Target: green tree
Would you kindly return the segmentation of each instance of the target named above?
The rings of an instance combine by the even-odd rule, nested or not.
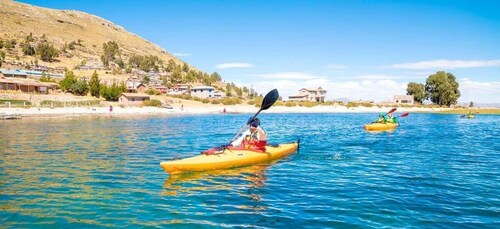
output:
[[[0,51],[0,67],[1,67],[5,58],[6,53],[4,51]]]
[[[193,71],[189,71],[187,75],[184,77],[185,79],[184,81],[187,83],[192,83],[196,82],[197,78],[196,77],[196,73]]]
[[[185,63],[183,63],[182,70],[182,71],[187,73],[188,71],[189,73],[189,68],[187,64]]]
[[[24,43],[22,46],[22,50],[24,55],[28,55],[31,56],[35,55],[35,48],[31,45],[28,43]]]
[[[70,88],[71,93],[75,94],[76,95],[84,96],[84,95],[88,94],[89,90],[89,87],[87,82],[86,79],[81,79],[79,80],[73,84]]]
[[[117,55],[119,59],[121,59],[120,54],[119,48],[118,44],[114,41],[108,41],[107,43],[103,43],[103,49],[104,53],[105,54],[101,55],[101,61],[102,61],[104,66],[108,67],[110,61],[114,61],[118,58],[116,57]]]
[[[146,75],[142,77],[144,78],[142,79],[141,83],[145,85],[149,83],[150,81],[150,77]]]
[[[115,62],[119,67],[123,69],[125,66],[125,65],[124,61],[120,58],[118,59],[116,59]]]
[[[166,71],[169,72],[173,72],[176,65],[174,60],[172,59],[171,58],[168,62],[167,68]]]
[[[50,44],[47,42],[42,42],[38,44],[36,49],[36,53],[38,53],[43,61],[50,62],[52,62],[56,56],[57,57],[59,55],[59,51],[51,44]]]
[[[101,85],[99,77],[96,71],[95,70],[89,82],[89,89],[92,96],[99,98],[100,96],[100,91]]]
[[[226,84],[226,96],[230,97],[231,96],[232,96],[231,90],[232,92],[231,84],[227,83],[229,84]]]
[[[448,106],[448,107],[457,103],[459,96],[460,98],[459,84],[456,80],[455,76],[453,74],[442,71],[438,71],[437,73],[429,76],[426,81],[425,89],[427,93],[428,98],[434,103],[440,105],[444,105]]]
[[[426,95],[425,86],[424,84],[413,82],[409,82],[407,88],[407,95],[413,95],[415,101],[421,103],[426,99]]]
[[[121,94],[121,93],[125,92],[126,88],[124,83],[117,85],[116,81],[113,81],[113,84],[110,86],[104,85],[106,84],[101,85],[101,89],[100,92],[101,96],[105,98],[108,101],[118,101],[118,99]]]
[[[104,66],[107,67],[109,66],[109,59],[106,58],[105,55],[101,55],[101,60]]]
[[[0,49],[3,49],[4,45],[4,43],[3,39],[0,38]]]
[[[220,75],[216,72],[215,72],[211,74],[210,77],[212,82],[218,82],[222,81],[222,79]]]
[[[71,88],[73,84],[74,84],[77,82],[77,78],[76,77],[72,71],[66,71],[65,76],[59,83],[61,89],[66,92],[70,91]]]
[[[236,87],[235,90],[236,88],[236,92],[238,96],[238,97],[242,97],[243,93],[243,90],[240,88]]]
[[[142,63],[144,58],[143,56],[134,54],[135,55],[132,55],[129,59],[129,66],[134,67],[132,68],[138,69],[141,64]]]
[[[53,80],[50,76],[51,75],[48,75],[44,72],[43,72],[41,77],[40,78],[40,82],[56,82],[54,78]]]
[[[176,69],[171,75],[170,77],[171,83],[175,84],[182,83],[183,79],[182,77],[182,73],[178,70]]]

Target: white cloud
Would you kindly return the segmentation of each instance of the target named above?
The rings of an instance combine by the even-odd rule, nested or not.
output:
[[[249,68],[254,67],[254,65],[249,63],[225,63],[221,64],[218,64],[216,67],[216,68],[221,69],[238,68]]]
[[[348,67],[349,66],[342,65],[338,65],[330,64],[332,65],[327,65],[326,68],[329,69],[347,69]]]
[[[174,55],[180,57],[186,56],[190,56],[192,54],[188,53],[171,53]]]
[[[458,80],[459,84],[459,89],[461,92],[461,96],[458,101],[465,102],[470,102],[470,101],[486,103],[500,103],[500,81],[482,82],[472,80],[468,78],[463,78]]]
[[[255,75],[255,76],[268,79],[273,79],[292,80],[306,80],[310,79],[321,78],[321,76],[300,72],[279,72],[277,73],[263,74],[259,74]]]
[[[415,69],[413,70],[422,69],[444,69],[467,68],[491,67],[496,67],[500,66],[500,60],[434,60],[430,61],[423,61],[410,63],[396,64],[387,66],[391,68],[402,69]]]

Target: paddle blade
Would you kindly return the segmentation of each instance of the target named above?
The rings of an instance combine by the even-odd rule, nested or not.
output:
[[[265,96],[262,102],[261,109],[262,110],[266,110],[272,106],[278,99],[279,98],[279,94],[277,89],[273,89]]]
[[[403,113],[400,117],[405,117],[409,115],[409,112],[405,112],[407,113]]]
[[[390,110],[387,114],[389,114],[394,112],[398,109],[396,108],[394,108]]]

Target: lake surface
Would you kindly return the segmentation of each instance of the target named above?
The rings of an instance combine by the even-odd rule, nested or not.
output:
[[[462,119],[457,115],[413,114],[401,119],[401,126],[393,132],[370,133],[363,130],[362,125],[376,119],[377,114],[264,114],[259,115],[271,143],[290,142],[300,137],[302,142],[299,153],[272,163],[234,169],[182,175],[171,177],[159,167],[161,161],[198,155],[202,150],[227,143],[251,115],[154,116],[133,118],[115,117],[88,117],[53,119],[29,119],[0,121],[0,225],[8,227],[127,227],[270,227],[312,228],[325,227],[426,227],[461,228],[465,227],[500,228],[500,116],[477,115],[475,120]]]

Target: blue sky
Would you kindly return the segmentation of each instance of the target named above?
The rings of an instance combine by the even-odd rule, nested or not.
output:
[[[382,101],[391,99],[393,94],[406,94],[406,84],[411,81],[425,83],[426,77],[440,69],[451,72],[458,78],[462,95],[460,102],[500,103],[500,1],[473,0],[469,1],[354,1],[201,1],[135,1],[131,2],[74,0],[70,1],[28,0],[21,2],[57,9],[72,9],[87,12],[109,20],[142,37],[153,42],[199,69],[210,73],[216,71],[226,80],[242,86],[251,86],[259,92],[264,94],[275,86],[285,98],[303,87],[322,87],[328,89],[327,99],[344,98]]]

